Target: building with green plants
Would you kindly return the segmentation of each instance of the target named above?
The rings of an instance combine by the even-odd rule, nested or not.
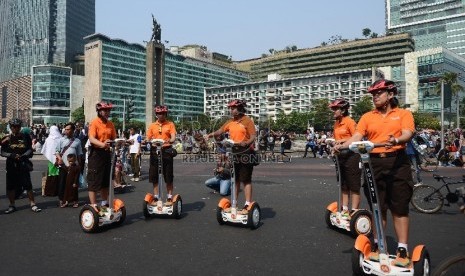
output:
[[[253,81],[265,80],[269,74],[277,73],[285,78],[289,78],[319,74],[357,70],[375,67],[390,66],[395,67],[400,65],[405,53],[413,52],[415,48],[413,40],[408,33],[404,33],[374,38],[362,39],[344,42],[338,44],[297,50],[289,53],[284,51],[278,52],[267,57],[256,59],[250,62],[246,61],[250,67],[250,76]]]

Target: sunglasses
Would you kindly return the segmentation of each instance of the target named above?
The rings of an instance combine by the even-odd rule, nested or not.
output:
[[[373,92],[371,93],[373,97],[383,95],[381,94],[386,93],[389,91],[384,90],[380,90],[380,91]]]

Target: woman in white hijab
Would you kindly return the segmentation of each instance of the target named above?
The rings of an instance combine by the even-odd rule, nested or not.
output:
[[[55,166],[56,156],[56,149],[60,140],[62,136],[57,126],[54,125],[50,127],[49,134],[43,145],[41,152],[48,161],[48,169],[47,173],[45,186],[43,192],[43,196],[57,196],[58,192],[57,186],[59,179],[59,167]]]

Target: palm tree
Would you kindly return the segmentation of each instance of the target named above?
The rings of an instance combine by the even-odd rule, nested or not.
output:
[[[459,92],[461,92],[465,91],[464,87],[459,84],[458,81],[458,74],[454,72],[445,72],[441,78],[439,80],[436,86],[436,90],[439,91],[441,90],[441,84],[443,81],[445,85],[449,85],[451,89],[452,94],[453,98],[455,96],[457,100],[457,127],[458,129],[460,127],[459,122]]]

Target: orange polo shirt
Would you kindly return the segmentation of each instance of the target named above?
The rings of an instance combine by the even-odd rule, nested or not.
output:
[[[336,141],[349,139],[355,132],[355,130],[356,124],[354,120],[348,116],[344,116],[340,121],[336,119],[334,126],[334,137]]]
[[[359,133],[365,137],[370,141],[374,143],[386,143],[392,134],[395,138],[401,136],[402,130],[409,130],[413,132],[415,131],[414,121],[412,113],[407,110],[399,108],[393,108],[385,117],[378,111],[376,109],[368,112],[363,115],[357,125],[356,132]],[[371,152],[375,153],[390,152],[396,151],[401,149],[405,149],[406,145],[404,144],[400,144],[388,149],[381,147],[376,148]]]
[[[101,120],[102,119],[98,117],[95,119],[90,123],[88,135],[89,137],[93,137],[102,142],[104,142],[107,140],[112,140],[116,139],[117,135],[116,134],[116,130],[113,123],[109,120],[105,123]]]
[[[236,143],[242,142],[250,139],[251,135],[255,135],[256,133],[255,125],[252,119],[249,116],[245,115],[240,118],[241,119],[236,120],[232,119],[228,120],[221,128],[222,132],[229,132],[229,137]]]
[[[147,130],[147,132],[146,139],[149,141],[153,139],[162,139],[166,141],[170,140],[172,134],[176,135],[176,131],[174,123],[170,121],[166,121],[162,123],[157,120],[156,122],[150,124]],[[164,146],[169,146],[169,144],[165,144]]]

